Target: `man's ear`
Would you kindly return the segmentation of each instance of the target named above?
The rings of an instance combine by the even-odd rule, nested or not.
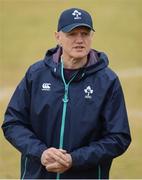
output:
[[[55,38],[58,44],[61,45],[61,39],[60,32],[55,32]]]

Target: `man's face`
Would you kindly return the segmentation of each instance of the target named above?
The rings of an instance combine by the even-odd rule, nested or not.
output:
[[[89,28],[83,27],[78,27],[67,33],[65,33],[61,31],[56,33],[56,37],[58,42],[62,47],[63,51],[63,55],[66,59],[67,58],[81,59],[87,56],[91,48],[91,45],[93,36],[93,32],[88,29]]]

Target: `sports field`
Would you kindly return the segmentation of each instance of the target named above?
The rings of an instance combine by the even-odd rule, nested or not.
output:
[[[56,42],[54,38],[54,32],[56,31],[57,21],[60,12],[66,8],[75,7],[83,8],[90,12],[94,20],[94,25],[96,30],[93,43],[93,47],[98,50],[106,52],[110,60],[110,67],[119,75],[124,91],[129,118],[130,126],[132,134],[132,143],[128,151],[122,156],[115,159],[113,165],[110,176],[111,178],[128,179],[134,178],[132,179],[142,178],[142,59],[141,55],[142,49],[142,0],[63,0],[0,0],[0,124],[2,123],[5,109],[14,89],[19,81],[20,81],[29,65],[38,60],[43,58],[47,49],[56,45]],[[18,178],[19,176],[20,153],[15,150],[3,137],[2,131],[0,129],[0,178]]]

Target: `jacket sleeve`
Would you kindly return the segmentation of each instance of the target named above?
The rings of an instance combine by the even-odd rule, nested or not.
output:
[[[94,141],[89,144],[88,146],[82,147],[71,152],[72,159],[73,161],[73,167],[76,168],[88,168],[94,165],[98,165],[107,161],[109,161],[125,152],[129,145],[131,141],[131,139],[128,121],[127,115],[124,98],[122,90],[120,83],[118,79],[116,79],[114,84],[110,91],[110,92],[107,93],[105,102],[106,101],[101,114],[100,119],[102,122],[102,130],[101,128],[102,133],[101,137],[98,141]]]
[[[38,159],[41,157],[42,152],[46,149],[47,149],[46,145],[40,140],[40,137],[37,137],[32,128],[32,126],[30,122],[30,110],[31,92],[31,88],[30,73],[26,73],[25,77],[23,79],[17,87],[12,97],[5,113],[5,117],[4,122],[2,126],[3,131],[5,136],[8,141],[24,155],[27,156],[32,156]]]

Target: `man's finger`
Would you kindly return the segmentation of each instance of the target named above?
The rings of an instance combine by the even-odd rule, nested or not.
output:
[[[63,154],[67,153],[67,151],[62,149],[59,149],[61,153],[62,152]]]
[[[52,157],[59,163],[64,166],[68,167],[69,163],[68,165],[68,161],[66,157],[64,158],[62,155],[58,154],[53,154]]]
[[[52,149],[52,151],[48,152],[48,154],[50,157],[51,158],[55,159],[56,161],[64,166],[67,166],[68,168],[68,161],[66,157],[66,155],[61,152],[62,150],[61,151],[58,149]],[[63,152],[65,152],[64,149]]]
[[[46,165],[46,169],[50,172],[57,172],[57,171],[60,167],[61,165],[59,163],[55,162],[56,163],[53,163]]]
[[[66,151],[59,149],[61,150],[57,149],[55,150],[54,151],[55,155],[59,157],[63,160],[66,161],[67,160],[65,154]]]

